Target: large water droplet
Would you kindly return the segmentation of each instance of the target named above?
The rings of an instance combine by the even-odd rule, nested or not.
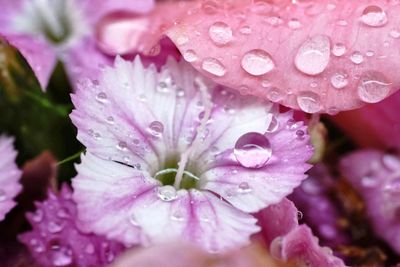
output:
[[[222,22],[217,22],[213,24],[212,24],[209,29],[209,35],[212,41],[217,45],[225,45],[229,43],[232,39],[233,34],[232,33],[232,29],[226,23]]]
[[[253,49],[255,50],[248,51],[243,57],[241,63],[242,68],[247,72],[252,75],[257,76],[265,74],[271,71],[274,67],[275,66],[271,56],[265,51],[260,49]]]
[[[176,190],[173,186],[167,185],[158,188],[158,196],[161,200],[166,201],[171,201],[177,198],[177,194]]]
[[[297,97],[297,102],[300,108],[305,112],[310,113],[314,113],[318,112],[322,109],[321,104],[320,98],[317,94],[312,92],[307,91],[300,93]]]
[[[271,133],[276,131],[279,127],[279,122],[276,118],[275,116],[272,116],[270,123],[267,129],[266,128],[266,132]]]
[[[225,75],[226,71],[226,70],[222,63],[218,60],[214,58],[207,58],[203,60],[202,65],[202,69],[207,72],[216,76],[221,77]]]
[[[382,100],[387,97],[390,91],[390,83],[382,73],[375,71],[369,71],[364,73],[361,77],[359,81],[358,88],[358,95],[361,100],[367,103],[376,103]]]
[[[157,121],[154,121],[150,123],[149,128],[152,134],[157,136],[161,135],[164,131],[164,126],[161,122]]]
[[[361,18],[360,18],[363,23],[368,26],[375,27],[380,27],[385,25],[388,21],[388,19],[386,13],[381,7],[373,5],[366,7],[363,11]]]
[[[272,153],[271,145],[268,139],[263,134],[252,132],[242,135],[236,142],[234,150],[234,154],[237,160],[243,167],[250,168],[261,168],[265,166],[271,157]]]
[[[311,75],[316,75],[321,73],[325,70],[329,63],[330,57],[330,40],[328,36],[324,35],[317,35],[304,42],[297,52],[295,59],[295,65],[297,69],[306,74]]]
[[[347,86],[349,82],[348,80],[348,76],[346,73],[342,72],[338,72],[332,75],[330,80],[333,87],[337,89],[341,89]]]

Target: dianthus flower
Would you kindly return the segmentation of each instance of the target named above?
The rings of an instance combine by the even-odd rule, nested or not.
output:
[[[353,186],[362,196],[366,204],[366,211],[376,234],[385,240],[396,252],[400,253],[400,220],[399,216],[400,208],[400,159],[398,155],[385,153],[381,151],[369,149],[354,152],[343,158],[340,164],[340,169],[343,176],[348,179]]]
[[[36,204],[37,210],[33,213],[28,213],[27,217],[32,226],[32,230],[19,236],[19,240],[27,246],[34,259],[43,267],[63,266],[92,267],[99,267],[109,265],[119,253],[126,249],[123,245],[114,241],[109,241],[103,237],[90,234],[84,234],[76,227],[76,206],[72,199],[72,193],[68,187],[64,186],[58,196],[53,191],[49,191],[47,200]]]
[[[14,139],[4,136],[0,136],[0,221],[4,219],[6,214],[13,208],[16,204],[14,200],[15,196],[21,191],[21,186],[19,180],[21,176],[21,172],[15,162],[17,154],[12,145]]]
[[[70,117],[78,129],[78,138],[86,147],[86,152],[77,168],[78,175],[73,179],[74,199],[77,203],[79,217],[83,229],[132,245],[138,242],[157,243],[180,237],[197,244],[209,251],[222,251],[248,243],[250,235],[260,230],[251,214],[279,201],[293,190],[306,177],[304,172],[310,168],[306,162],[313,152],[303,123],[294,121],[290,112],[282,114],[274,111],[271,103],[251,98],[244,98],[204,79],[187,64],[170,59],[158,74],[155,65],[145,69],[138,56],[133,63],[117,58],[114,68],[106,68],[99,80],[83,82],[72,97],[75,108]]]
[[[75,80],[82,75],[97,75],[98,64],[108,64],[113,62],[99,48],[97,38],[97,28],[101,26],[103,19],[106,19],[107,15],[122,11],[134,13],[146,13],[153,7],[153,0],[114,0],[110,1],[98,0],[12,0],[1,0],[0,5],[2,9],[0,16],[0,35],[17,48],[26,59],[36,75],[41,86],[45,88],[58,58],[66,62],[67,70],[71,78]]]

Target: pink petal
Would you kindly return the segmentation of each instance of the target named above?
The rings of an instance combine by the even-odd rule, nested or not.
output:
[[[306,162],[312,156],[312,150],[309,144],[309,138],[306,132],[306,128],[302,122],[295,122],[292,118],[292,113],[289,112],[284,114],[278,114],[274,117],[274,121],[278,123],[278,128],[274,131],[265,133],[271,145],[272,156],[268,162],[264,167],[255,169],[249,169],[242,166],[234,160],[223,162],[216,161],[215,165],[205,171],[202,176],[207,182],[203,187],[217,193],[237,208],[247,212],[256,212],[265,207],[279,202],[286,196],[306,178],[305,172],[311,167]],[[248,118],[243,120],[250,123],[240,124],[238,128],[243,127],[247,132],[251,123],[258,124],[257,120]],[[226,140],[232,135],[233,131],[229,130],[220,137]],[[230,125],[231,129],[235,129],[235,124]],[[254,114],[254,111],[249,110],[249,114]]]
[[[18,237],[21,242],[25,244],[34,258],[42,267],[63,266],[108,266],[118,254],[126,248],[121,244],[116,242],[112,242],[103,237],[90,234],[83,234],[76,226],[76,208],[75,204],[71,199],[72,193],[68,187],[64,186],[59,195],[55,195],[53,191],[49,191],[47,200],[36,204],[36,211],[27,215],[29,221],[32,227],[31,231],[24,233]]]
[[[2,37],[19,51],[26,60],[32,69],[42,88],[45,89],[47,85],[56,63],[56,56],[54,50],[47,43],[42,40],[38,38],[31,37],[27,35],[7,35],[1,36],[0,33],[0,37]]]
[[[400,56],[397,46],[399,35],[398,25],[400,18],[396,15],[400,10],[398,3],[380,0],[344,1],[309,1],[293,4],[289,1],[274,2],[233,0],[228,2],[202,1],[189,1],[178,4],[174,2],[158,4],[149,18],[149,22],[144,30],[139,30],[140,40],[147,45],[138,47],[139,51],[149,52],[164,32],[175,42],[184,57],[199,71],[221,84],[241,91],[246,88],[247,93],[271,100],[310,113],[325,112],[334,114],[342,110],[354,109],[369,103],[379,102],[397,90],[400,84],[399,78],[396,71]]]
[[[17,154],[12,145],[14,139],[4,136],[0,136],[0,222],[5,218],[5,216],[16,204],[14,200],[15,196],[20,192],[22,188],[19,182],[21,176],[21,172],[15,162]]]
[[[93,232],[100,235],[104,235],[111,239],[120,241],[129,246],[145,241],[141,235],[140,230],[137,224],[133,219],[132,205],[137,201],[136,198],[151,191],[156,188],[159,184],[156,180],[152,179],[142,172],[112,161],[103,160],[89,153],[82,156],[82,164],[76,166],[79,175],[73,180],[74,193],[73,197],[78,206],[79,226],[84,232]]]
[[[373,105],[368,105],[360,109],[349,112],[343,112],[338,115],[330,118],[339,126],[359,145],[365,147],[373,147],[383,149],[392,148],[400,148],[400,118],[398,115],[398,111],[400,104],[400,92],[397,92],[383,101]]]
[[[376,234],[382,238],[398,253],[400,253],[400,222],[399,218],[400,204],[399,190],[400,172],[400,157],[397,155],[386,154],[380,151],[371,149],[369,150],[359,150],[343,158],[340,163],[340,169],[342,173],[362,196],[366,204],[366,211]]]

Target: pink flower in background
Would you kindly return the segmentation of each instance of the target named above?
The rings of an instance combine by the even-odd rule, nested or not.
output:
[[[72,199],[72,191],[64,185],[59,195],[49,191],[47,200],[36,204],[37,210],[33,213],[28,213],[27,217],[33,229],[29,232],[23,234],[19,236],[19,240],[27,246],[32,256],[42,267],[63,266],[95,267],[108,266],[115,258],[120,253],[126,248],[119,243],[113,241],[109,241],[105,238],[91,234],[83,234],[77,227],[76,206]]]
[[[398,28],[400,21],[400,5],[398,1],[372,0],[349,1],[345,0],[295,1],[260,1],[246,0],[210,1],[160,1],[153,12],[140,20],[143,28],[136,28],[138,23],[132,23],[136,16],[125,18],[126,25],[131,21],[131,29],[136,31],[135,39],[141,40],[141,45],[135,47],[144,53],[150,53],[164,33],[172,40],[181,52],[185,60],[189,62],[200,72],[221,84],[235,89],[244,94],[250,94],[310,113],[321,112],[335,114],[343,110],[353,109],[369,103],[376,103],[384,99],[399,89],[400,82],[397,70],[400,65],[400,53],[398,47],[400,32]],[[113,33],[107,45],[117,48],[121,45],[120,39],[125,38],[127,30]]]
[[[334,256],[331,249],[327,247],[321,247],[318,242],[318,238],[314,236],[310,228],[306,225],[299,225],[298,220],[298,216],[299,212],[292,202],[284,198],[281,202],[270,206],[262,211],[257,216],[259,219],[262,230],[262,234],[269,248],[271,255],[278,259],[288,262],[296,263],[296,266],[334,267],[341,267],[346,265],[341,259]]]
[[[342,159],[340,165],[341,172],[361,195],[366,203],[367,214],[377,235],[384,239],[397,253],[400,253],[400,219],[399,215],[400,209],[400,156],[393,154],[389,154],[376,150],[358,150],[350,154]]]
[[[149,12],[154,4],[152,0],[84,0],[80,1],[76,0],[0,0],[1,11],[0,18],[0,37],[4,37],[8,42],[17,48],[26,59],[37,77],[42,88],[46,88],[49,79],[58,58],[66,63],[67,71],[71,78],[75,81],[82,75],[89,76],[94,76],[98,73],[99,65],[112,63],[112,59],[107,56],[97,45],[96,30],[104,17],[115,12],[123,11],[137,14]]]
[[[14,139],[4,136],[0,136],[0,222],[4,219],[6,214],[16,205],[14,199],[21,190],[21,186],[19,180],[21,176],[21,172],[15,162],[17,154],[12,145]]]
[[[304,173],[310,166],[305,162],[313,155],[304,123],[294,121],[290,112],[282,114],[275,112],[272,104],[252,98],[244,98],[203,79],[189,65],[171,60],[158,72],[154,66],[145,69],[138,56],[133,63],[117,59],[114,68],[106,68],[100,80],[83,82],[72,97],[75,108],[71,115],[71,119],[78,129],[78,138],[87,148],[81,164],[77,166],[78,175],[73,179],[74,199],[77,203],[79,218],[84,229],[130,245],[137,243],[158,243],[182,237],[201,246],[209,251],[223,251],[247,244],[251,234],[259,231],[255,218],[250,214],[280,201],[287,195],[306,177]]]

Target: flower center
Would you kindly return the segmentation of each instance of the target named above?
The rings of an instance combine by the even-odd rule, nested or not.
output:
[[[20,14],[14,17],[13,25],[14,29],[19,32],[35,35],[43,35],[49,42],[56,44],[64,44],[83,35],[88,31],[85,23],[84,23],[82,11],[78,8],[73,0],[30,0],[32,1],[27,1]]]

